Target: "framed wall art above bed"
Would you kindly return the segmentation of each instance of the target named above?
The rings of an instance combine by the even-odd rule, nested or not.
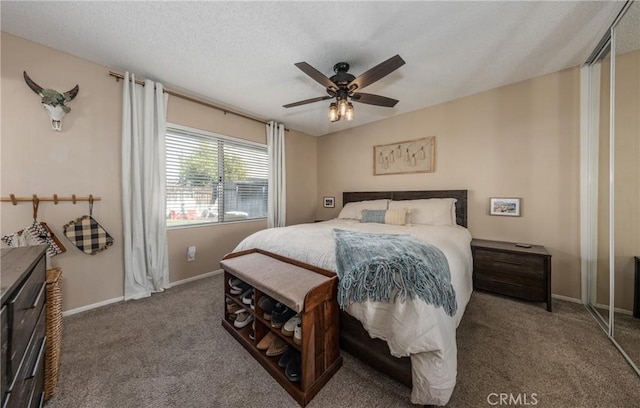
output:
[[[431,136],[425,138],[374,146],[373,151],[373,175],[385,175],[415,173],[426,173],[435,171],[434,160],[435,162],[435,136]]]

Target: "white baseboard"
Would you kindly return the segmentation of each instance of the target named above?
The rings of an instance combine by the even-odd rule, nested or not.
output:
[[[124,300],[123,296],[111,299],[110,299],[92,304],[69,310],[62,312],[63,317],[73,315],[82,312],[101,307],[114,303],[119,302]]]
[[[222,269],[218,269],[213,271],[202,274],[181,280],[173,282],[170,282],[170,288],[176,286],[197,280],[217,275],[222,273],[223,271]]]
[[[123,296],[115,298],[106,300],[88,305],[73,309],[62,312],[63,317],[69,316],[86,311],[101,307],[106,306],[113,303],[119,302],[124,300]],[[169,287],[170,288],[186,283],[205,278],[217,275],[223,272],[223,269],[217,270],[202,274],[192,277],[174,282],[170,282]]]
[[[552,298],[556,299],[570,302],[574,303],[583,304],[582,300],[580,299],[570,297],[561,295],[553,294],[552,293]]]
[[[552,298],[571,302],[575,303],[584,304],[582,300],[565,296],[560,295],[552,294]],[[628,310],[619,308],[615,308],[614,311],[617,313],[628,315],[632,315],[633,314],[631,310]],[[609,305],[600,304],[596,304],[595,307],[600,309],[609,310]]]
[[[630,310],[623,309],[615,307],[614,310],[615,313],[619,313],[627,315],[633,315],[633,312]],[[596,303],[594,307],[599,309],[603,309],[608,310],[610,309],[609,305],[607,305]]]

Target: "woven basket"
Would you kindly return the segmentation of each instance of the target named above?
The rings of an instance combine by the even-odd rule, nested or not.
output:
[[[45,400],[49,400],[54,395],[56,386],[58,382],[58,375],[61,358],[61,351],[62,329],[63,322],[62,315],[62,272],[61,268],[54,268],[46,271],[46,335],[47,337],[45,359],[45,382],[44,386]]]

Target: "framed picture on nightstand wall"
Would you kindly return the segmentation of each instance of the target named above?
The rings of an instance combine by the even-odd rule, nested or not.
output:
[[[511,216],[520,216],[520,198],[490,198],[490,215]]]
[[[323,197],[323,204],[324,208],[334,208],[335,206],[335,197]]]

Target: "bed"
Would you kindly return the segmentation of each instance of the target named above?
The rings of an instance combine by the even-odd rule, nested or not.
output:
[[[352,219],[336,219],[323,222],[263,230],[249,236],[236,247],[235,251],[258,248],[330,270],[336,270],[335,247],[331,232],[336,229],[359,231],[366,233],[408,234],[440,248],[448,260],[451,273],[451,282],[456,292],[457,312],[449,319],[441,309],[419,300],[413,300],[397,304],[370,301],[349,305],[341,314],[340,342],[343,349],[378,370],[412,388],[411,401],[416,404],[433,405],[446,405],[453,391],[457,370],[457,355],[455,332],[471,294],[472,288],[472,263],[470,247],[471,236],[467,229],[467,190],[440,190],[432,191],[364,192],[343,192],[343,204],[375,200],[389,200],[393,202],[434,198],[455,198],[455,226],[431,226],[415,225],[401,226],[360,222]],[[398,323],[410,322],[406,332],[398,330]],[[391,322],[388,328],[380,319]]]

